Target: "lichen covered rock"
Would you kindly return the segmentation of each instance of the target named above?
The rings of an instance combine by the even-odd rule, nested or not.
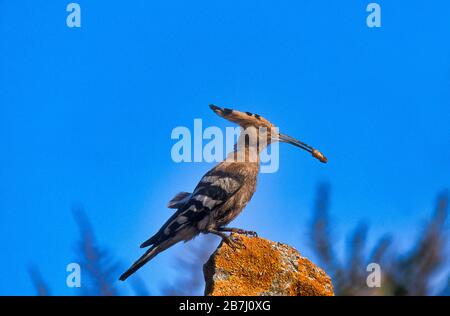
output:
[[[206,284],[205,295],[218,296],[318,296],[333,296],[333,287],[330,279],[323,270],[319,268],[293,248],[287,245],[256,237],[247,237],[239,235],[233,235],[234,239],[239,239],[243,246],[235,250],[222,242],[203,267]]]

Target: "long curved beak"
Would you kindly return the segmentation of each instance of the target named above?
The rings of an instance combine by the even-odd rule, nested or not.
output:
[[[327,159],[321,152],[309,145],[289,136],[280,133],[279,135],[278,133],[278,141],[288,143],[305,150],[311,153],[313,157],[314,157],[323,163],[327,163]]]

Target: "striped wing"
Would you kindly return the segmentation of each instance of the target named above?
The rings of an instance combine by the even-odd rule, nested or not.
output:
[[[210,214],[212,210],[224,203],[236,193],[242,185],[244,180],[239,176],[218,170],[212,169],[203,177],[188,200],[177,210],[154,236],[142,244],[141,247],[145,247],[155,243],[159,243],[173,236],[184,227],[196,224],[206,216]]]

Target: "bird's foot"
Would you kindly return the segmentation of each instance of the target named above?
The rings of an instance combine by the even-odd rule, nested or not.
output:
[[[253,231],[241,230],[243,231],[239,233],[242,234],[243,234],[247,236],[254,237],[258,237],[258,236],[257,232]]]
[[[258,237],[258,234],[254,231],[250,231],[238,228],[233,228],[223,227],[225,228],[220,228],[220,231],[222,231],[234,233],[247,236],[254,237]]]
[[[234,250],[240,249],[242,248],[246,248],[242,240],[237,236],[230,235],[225,238],[223,238],[223,240],[228,246]]]
[[[223,242],[225,242],[228,246],[234,250],[238,248],[245,248],[245,246],[242,241],[238,236],[228,235],[224,233],[224,230],[220,230],[210,229],[206,232],[214,234],[222,238]]]

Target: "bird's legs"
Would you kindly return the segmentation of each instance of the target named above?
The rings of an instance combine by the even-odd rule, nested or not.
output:
[[[219,227],[218,230],[220,232],[230,232],[238,234],[240,234],[248,236],[256,237],[259,235],[254,231],[248,231],[243,229],[237,228],[223,227]]]
[[[234,250],[239,246],[240,247],[245,247],[242,242],[238,239],[233,238],[222,231],[213,229],[208,229],[208,231],[206,232],[214,234],[222,238],[223,241]]]

